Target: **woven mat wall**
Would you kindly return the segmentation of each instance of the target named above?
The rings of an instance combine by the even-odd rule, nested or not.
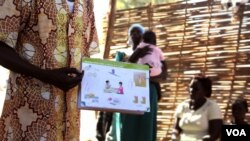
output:
[[[159,103],[158,120],[158,131],[157,135],[159,141],[168,141],[170,136],[172,125],[173,127],[173,114],[177,105],[182,101],[188,97],[187,87],[193,75],[200,71],[213,79],[213,94],[212,98],[218,102],[224,117],[224,121],[227,122],[231,119],[231,103],[239,96],[244,96],[250,105],[250,53],[250,4],[245,5],[243,19],[237,22],[231,22],[231,12],[222,9],[219,1],[207,1],[192,3],[188,1],[177,2],[177,3],[149,6],[132,9],[116,11],[114,29],[113,27],[110,50],[110,54],[123,49],[127,48],[126,44],[127,40],[127,31],[129,26],[134,23],[140,23],[149,29],[153,30],[157,33],[158,45],[163,50],[168,62],[168,70],[169,76],[166,82],[161,84],[162,87],[163,97]],[[250,115],[248,112],[246,120],[250,121]]]

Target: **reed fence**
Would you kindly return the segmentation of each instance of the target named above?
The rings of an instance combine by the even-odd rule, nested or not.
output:
[[[248,2],[243,8],[242,15],[239,21],[231,22],[232,12],[221,9],[220,1],[213,0],[194,2],[188,0],[174,3],[157,5],[150,5],[133,9],[120,10],[116,11],[115,16],[114,24],[108,28],[111,30],[109,43],[106,49],[108,53],[104,58],[111,58],[111,55],[117,51],[129,48],[126,44],[128,31],[129,26],[134,23],[139,23],[157,33],[157,44],[163,51],[167,59],[168,67],[168,77],[167,81],[161,84],[163,97],[159,103],[158,116],[158,129],[157,136],[159,141],[168,141],[170,137],[172,127],[174,121],[173,116],[176,106],[181,102],[188,97],[187,87],[193,75],[199,71],[210,77],[213,81],[213,90],[212,99],[214,99],[219,103],[225,122],[229,121],[231,117],[231,104],[238,96],[242,96],[250,102],[250,52],[250,5]],[[248,112],[246,120],[250,121],[250,115]]]

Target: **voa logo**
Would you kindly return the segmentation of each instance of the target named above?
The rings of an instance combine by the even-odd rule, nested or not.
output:
[[[233,135],[231,136],[246,136],[246,133],[244,129],[226,129],[227,135],[229,136]]]

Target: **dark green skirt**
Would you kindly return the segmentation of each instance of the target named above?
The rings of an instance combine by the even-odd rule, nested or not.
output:
[[[156,88],[154,84],[150,84],[150,112],[145,112],[144,115],[143,115],[121,114],[122,129],[121,132],[121,141],[156,141],[157,125],[157,119],[156,121],[157,113],[157,102],[158,104],[157,96],[157,92]]]

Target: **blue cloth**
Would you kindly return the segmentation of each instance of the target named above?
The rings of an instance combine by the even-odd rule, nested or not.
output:
[[[115,60],[119,62],[121,62],[123,59],[125,55],[125,53],[123,52],[118,51],[115,56]]]

